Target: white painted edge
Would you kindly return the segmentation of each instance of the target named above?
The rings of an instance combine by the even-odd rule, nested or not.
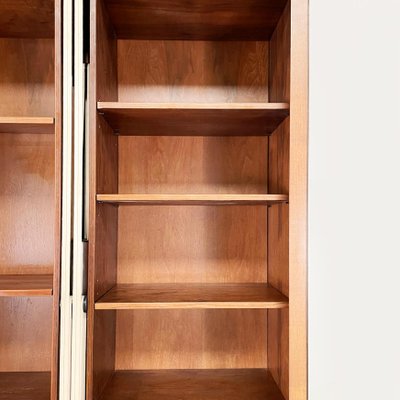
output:
[[[71,263],[71,231],[72,191],[71,183],[72,179],[72,68],[72,17],[73,13],[72,2],[64,1],[62,13],[63,15],[63,61],[62,72],[63,78],[62,82],[63,86],[62,109],[63,120],[62,131],[62,208],[61,245],[61,272],[60,295],[60,327],[59,362],[59,400],[70,400],[71,346],[71,333],[72,309],[70,291]]]
[[[83,197],[85,184],[84,180],[85,158],[84,150],[85,104],[85,67],[83,57],[83,0],[74,0],[75,4],[74,45],[75,52],[74,57],[75,63],[74,67],[75,73],[74,110],[74,191],[73,234],[74,239],[73,246],[73,302],[72,325],[72,351],[71,374],[71,400],[84,400],[86,384],[86,314],[83,309],[84,296],[86,292],[84,276],[86,272],[85,245],[82,235],[83,229],[84,205]]]

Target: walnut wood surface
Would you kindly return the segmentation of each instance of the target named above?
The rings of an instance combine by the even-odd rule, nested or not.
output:
[[[0,117],[42,117],[44,116],[55,117],[55,44],[53,39],[34,39],[30,38],[22,39],[6,39],[0,38],[0,53],[2,57],[0,65]]]
[[[160,371],[117,371],[108,384],[101,400],[129,400],[133,399],[150,400],[156,400],[160,399],[167,400],[222,400],[226,399],[235,400],[285,400],[267,370],[260,369],[234,370],[182,370]]]
[[[50,384],[51,376],[50,372],[0,372],[0,400],[50,400]]]
[[[54,0],[1,0],[0,5],[0,37],[27,38],[49,38],[54,37],[55,14],[54,5]]]
[[[5,296],[51,296],[52,292],[53,276],[51,275],[0,275],[0,297]]]
[[[49,134],[54,133],[54,118],[50,117],[0,117],[0,133],[44,133]]]
[[[121,135],[170,135],[177,136],[181,135],[220,136],[228,135],[253,136],[267,135],[272,133],[289,114],[288,105],[284,103],[215,103],[203,104],[199,103],[183,104],[99,103],[98,108],[114,131]]]
[[[150,39],[227,40],[234,40],[243,39],[248,40],[263,39],[267,40],[272,33],[287,0],[224,0],[157,0],[150,2],[146,0],[105,0],[117,37],[122,38]]]
[[[45,297],[0,297],[0,304],[0,372],[39,372],[50,371],[52,359],[52,316],[53,296],[47,296]]]
[[[281,194],[143,194],[97,194],[97,201],[104,203],[124,204],[151,205],[210,205],[257,205],[280,203],[288,201],[288,196]]]
[[[290,205],[284,204],[268,208],[268,282],[289,297],[289,211]],[[290,101],[290,6],[287,5],[272,37],[270,43],[270,66],[269,70],[270,78],[270,98],[274,101]],[[286,399],[289,399],[289,310],[268,310],[268,365],[270,372]],[[284,121],[269,138],[268,166],[268,183],[269,191],[276,191],[289,194],[289,178],[290,160],[289,156],[290,142],[290,116]]]
[[[168,193],[183,194],[188,193],[260,194],[267,193],[268,157],[264,157],[268,152],[268,137],[238,137],[226,136],[222,137],[158,136],[122,136],[118,138],[119,168],[119,182],[118,189],[120,193]]]
[[[135,40],[118,40],[117,46],[118,82],[118,101],[128,103],[230,103],[237,103],[268,102],[268,89],[269,49],[268,42],[185,41]],[[105,97],[101,96],[100,101],[113,101],[112,97]]]
[[[150,309],[183,308],[193,309],[200,308],[220,308],[224,309],[233,308],[284,308],[288,306],[288,299],[275,289],[266,284],[210,284],[183,283],[179,284],[119,284],[108,292],[96,302],[96,309],[100,310],[109,309]]]

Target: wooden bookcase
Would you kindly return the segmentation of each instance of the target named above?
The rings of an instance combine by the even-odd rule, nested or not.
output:
[[[15,400],[29,399],[34,400],[57,400],[58,356],[60,238],[61,128],[61,17],[59,0],[5,0],[0,2],[0,178],[0,399]]]
[[[89,107],[90,129],[90,186],[87,363],[87,400],[168,399],[303,400],[307,397],[306,316],[307,70],[307,2],[303,0],[148,0],[90,0],[90,78]]]

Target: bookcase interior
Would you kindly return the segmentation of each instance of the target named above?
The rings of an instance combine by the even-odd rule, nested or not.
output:
[[[290,3],[283,1],[222,2],[194,1],[189,11],[185,1],[156,2],[99,0],[91,3],[91,44],[92,90],[90,94],[91,126],[91,214],[89,264],[88,397],[95,400],[127,399],[140,395],[147,400],[158,398],[207,398],[264,399],[288,399],[289,371],[289,266],[288,262],[290,101],[289,92],[290,54]]]
[[[58,145],[60,132],[57,128],[56,71],[55,21],[57,12],[54,1],[3,1],[0,6],[0,52],[2,59],[0,66],[0,235],[0,398],[11,400],[26,398],[35,400],[56,399],[57,366],[58,326],[58,267],[57,250],[59,246],[57,233],[58,197]]]

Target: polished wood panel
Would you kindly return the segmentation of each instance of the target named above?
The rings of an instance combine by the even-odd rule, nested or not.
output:
[[[54,262],[54,221],[55,217],[54,188],[55,163],[54,135],[18,134],[5,134],[0,134],[0,222],[0,252],[1,256],[0,265],[0,274],[52,274]]]
[[[288,195],[272,194],[186,194],[102,194],[98,194],[96,200],[103,203],[149,205],[208,205],[254,205],[279,203],[288,201]]]
[[[88,310],[87,333],[87,399],[98,398],[114,370],[115,350],[115,311],[106,312],[95,316],[94,309],[95,300],[116,284],[117,242],[117,208],[111,205],[98,205],[96,201],[96,193],[109,192],[115,192],[118,188],[118,143],[117,139],[102,117],[98,115],[96,110],[98,101],[117,101],[117,61],[116,40],[102,0],[90,0],[90,52],[89,121],[89,225],[88,234],[89,238],[88,255]]]
[[[55,69],[54,84],[55,108],[54,117],[55,149],[55,168],[54,187],[55,191],[54,198],[55,209],[54,216],[54,241],[55,245],[54,250],[53,273],[53,297],[52,320],[52,346],[51,369],[51,400],[57,400],[58,396],[59,370],[60,316],[60,297],[61,263],[61,242],[62,238],[61,231],[62,220],[61,213],[62,183],[63,137],[63,91],[62,87],[63,83],[63,65],[62,61],[63,53],[62,39],[63,35],[63,23],[62,0],[54,0],[55,14],[55,25],[54,58]]]
[[[106,389],[102,400],[127,400],[139,398],[143,400],[177,400],[222,400],[226,399],[235,400],[284,400],[268,371],[260,369],[251,369],[249,370],[183,370],[161,371],[119,371],[113,376]]]
[[[150,39],[225,40],[245,40],[268,39],[272,33],[287,0],[224,0],[157,0],[150,3],[145,0],[106,0],[107,7],[117,36],[121,38]]]
[[[267,284],[207,284],[185,283],[183,284],[119,284],[112,289],[96,302],[96,309],[100,310],[111,309],[166,309],[170,308],[195,309],[201,308],[244,309],[260,308],[264,309],[271,308],[284,308],[288,306],[288,299],[275,289]]]
[[[50,372],[0,372],[0,400],[50,400],[50,384],[51,376]]]
[[[0,117],[54,117],[55,113],[55,65],[54,58],[55,56],[54,39],[30,39],[0,39],[0,54],[4,55],[0,64]]]
[[[139,206],[119,207],[118,238],[118,283],[172,283],[176,282],[221,283],[248,283],[267,282],[267,206],[234,206],[224,207],[202,206]]]
[[[165,104],[159,103],[155,104],[133,103],[99,103],[98,108],[115,132],[120,135],[168,135],[177,136],[181,135],[200,136],[223,136],[227,135],[252,136],[270,135],[289,114],[288,105],[284,103],[212,103],[204,104],[198,103],[184,104]]]
[[[187,310],[121,310],[117,311],[116,357],[115,366],[116,370],[135,369],[197,369],[220,368],[267,368],[267,310],[256,309],[218,310],[207,309]],[[108,311],[97,311],[96,315],[110,312]]]
[[[0,5],[0,37],[31,38],[49,38],[54,37],[54,23],[55,19],[54,0],[1,0]]]
[[[11,296],[51,296],[52,294],[53,275],[0,275],[0,297]]]
[[[290,366],[289,359],[289,315],[290,309],[281,309],[279,310],[268,310],[268,367],[273,377],[285,399],[289,399],[289,370]]]
[[[49,134],[54,133],[54,118],[50,117],[0,117],[0,133],[44,133]]]
[[[118,102],[149,103],[236,103],[268,102],[268,55],[269,49],[268,42],[247,42],[161,41],[151,40],[147,41],[125,40],[119,40],[118,45]],[[114,101],[110,98],[102,101]]]
[[[290,206],[285,204],[269,208],[268,215],[268,282],[289,297],[289,228]],[[290,5],[288,4],[270,41],[270,89],[270,98],[274,101],[290,101],[290,22]],[[289,400],[289,313],[286,309],[279,312],[271,309],[268,313],[268,356],[270,372],[285,398]],[[289,182],[290,160],[289,154],[290,142],[290,117],[288,117],[269,138],[269,175],[268,182],[270,191],[278,190],[282,193],[289,193]]]
[[[306,400],[308,395],[307,386],[308,373],[307,338],[307,244],[307,217],[308,147],[308,27],[308,0],[297,0],[292,2],[291,17],[292,24],[291,33],[291,74],[290,78],[291,106],[290,128],[291,132],[290,145],[290,168],[289,189],[291,197],[289,225],[289,276],[290,298],[289,329],[289,357],[290,361],[289,378],[289,399]]]
[[[50,371],[52,359],[52,350],[51,345],[52,339],[52,306],[53,300],[51,296],[44,297],[0,297],[0,372],[43,371]]]
[[[207,137],[143,136],[139,137],[121,136],[119,140],[119,193],[173,193],[178,194],[193,193],[257,194],[267,193],[268,157],[264,156],[268,153],[268,137]]]
[[[291,45],[291,18],[290,3],[289,1],[269,42],[270,46],[269,73],[269,89],[270,101],[277,102],[290,102],[290,67],[291,61],[290,57]]]

